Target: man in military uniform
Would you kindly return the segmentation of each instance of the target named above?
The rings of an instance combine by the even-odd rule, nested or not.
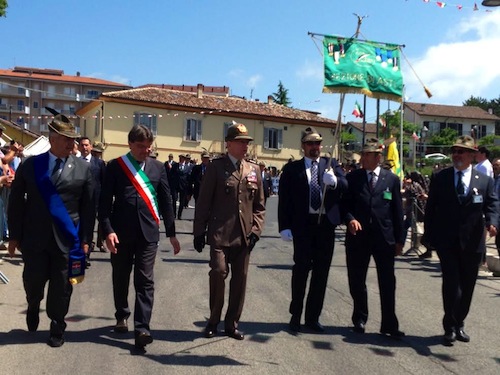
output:
[[[205,245],[205,238],[210,246],[210,268],[209,277],[210,299],[210,317],[204,332],[205,337],[210,338],[216,336],[224,302],[225,279],[228,275],[230,263],[232,274],[230,283],[229,302],[224,322],[226,335],[235,339],[243,340],[244,336],[237,328],[243,307],[250,254],[261,234],[263,227],[265,212],[264,197],[261,176],[258,166],[245,160],[249,142],[254,139],[248,135],[247,128],[242,124],[235,124],[228,128],[226,139],[227,147],[227,154],[207,165],[196,206],[193,231],[195,249],[200,253]]]

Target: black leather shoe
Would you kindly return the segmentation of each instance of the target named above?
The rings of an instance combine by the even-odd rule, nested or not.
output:
[[[61,347],[64,343],[64,336],[61,336],[51,335],[48,340],[47,343],[49,346],[54,347]]]
[[[244,335],[239,330],[235,329],[233,330],[226,330],[226,332],[227,336],[237,340],[244,340]]]
[[[114,332],[119,333],[126,333],[128,332],[128,328],[127,319],[123,318],[125,319],[121,319],[117,320],[117,322],[114,328]]]
[[[294,332],[294,333],[302,331],[301,330],[300,318],[298,317],[292,316],[292,317],[289,323],[289,327],[290,331]]]
[[[456,340],[463,342],[468,342],[470,341],[470,337],[468,334],[467,335],[463,329],[458,329],[456,332]]]
[[[364,334],[365,332],[365,324],[362,322],[358,322],[354,324],[353,331],[356,333]]]
[[[312,331],[320,333],[325,331],[325,329],[320,323],[316,321],[317,322],[306,322],[305,325],[308,329],[312,330]]]
[[[397,329],[393,330],[381,330],[380,333],[384,335],[389,336],[392,338],[396,339],[400,339],[405,336],[405,333]]]
[[[444,344],[447,345],[452,345],[453,342],[455,342],[457,337],[455,332],[453,331],[446,331],[443,337]]]
[[[427,250],[427,251],[419,255],[419,258],[422,259],[427,259],[432,258],[432,250]]]
[[[39,309],[29,309],[27,310],[26,319],[28,330],[28,331],[33,332],[37,331],[39,324]]]
[[[217,327],[209,324],[210,325],[207,325],[204,331],[204,337],[207,338],[212,338],[216,336],[217,334]]]
[[[141,332],[137,334],[136,333],[135,342],[135,347],[139,349],[141,349],[145,347],[147,345],[152,343],[153,341],[153,339],[150,333],[145,332]]]

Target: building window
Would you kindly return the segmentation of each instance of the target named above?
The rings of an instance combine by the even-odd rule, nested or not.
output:
[[[88,90],[86,96],[89,99],[94,99],[98,97],[99,96],[99,92],[96,90]]]
[[[474,133],[472,136],[477,139],[480,139],[486,136],[487,136],[487,126],[485,125],[473,125],[472,128],[474,132]]]
[[[38,109],[39,108],[39,104],[38,101],[34,101],[33,103],[33,107],[34,109]]]
[[[64,87],[64,95],[69,96],[76,96],[76,89],[73,87]]]
[[[458,136],[464,135],[463,134],[462,129],[463,125],[459,123],[440,123],[440,130],[442,130],[446,128],[450,128],[457,131]]]
[[[283,131],[282,129],[270,128],[264,128],[264,140],[263,147],[266,149],[275,149],[279,150],[282,149],[282,141]]]
[[[18,100],[17,103],[17,110],[19,111],[23,111],[23,113],[25,109],[24,100]]]
[[[195,119],[186,119],[186,124],[184,132],[184,140],[189,141],[193,141],[200,142],[202,138],[201,136],[202,132],[201,126],[202,124],[201,120]]]
[[[143,112],[134,112],[134,125],[143,125],[150,129],[151,133],[152,132],[154,137],[156,137],[157,133],[157,116],[158,115],[149,113]]]

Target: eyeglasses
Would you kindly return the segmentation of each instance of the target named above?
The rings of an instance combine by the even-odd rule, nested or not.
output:
[[[453,154],[462,154],[468,151],[465,150],[459,149],[452,149],[451,152]]]
[[[310,146],[317,145],[321,145],[321,141],[308,141],[303,143],[307,144],[306,145]]]

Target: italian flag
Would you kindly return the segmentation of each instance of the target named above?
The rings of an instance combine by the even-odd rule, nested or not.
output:
[[[444,2],[436,2],[437,6],[441,8],[444,8],[446,5],[446,3]]]
[[[354,109],[352,113],[356,118],[363,118],[363,113],[360,106],[358,102],[356,100]]]

